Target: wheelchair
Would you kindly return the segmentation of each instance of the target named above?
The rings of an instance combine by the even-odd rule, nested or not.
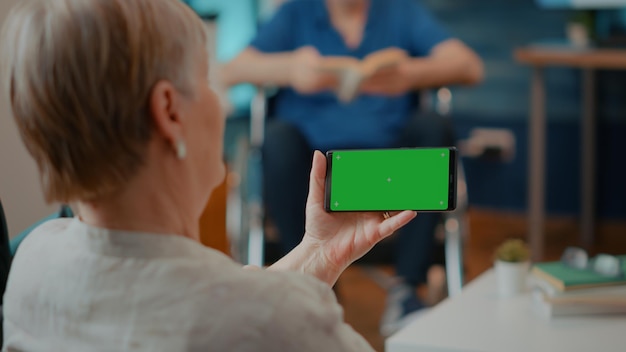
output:
[[[247,136],[236,139],[232,160],[229,164],[229,174],[227,178],[229,189],[227,205],[227,231],[231,245],[231,252],[234,258],[244,264],[262,267],[265,263],[264,257],[266,233],[262,181],[262,149],[265,133],[265,126],[269,115],[271,94],[277,91],[259,88],[251,103]],[[443,238],[448,296],[452,297],[460,293],[464,283],[463,272],[463,244],[469,233],[467,210],[468,206],[467,186],[461,161],[457,167],[457,207],[455,211],[442,213],[442,220],[436,232]],[[436,91],[427,91],[416,93],[423,111],[434,111],[439,118],[448,118],[453,94],[446,88],[441,88]],[[368,272],[376,282],[384,286],[385,276],[378,271],[368,268]]]

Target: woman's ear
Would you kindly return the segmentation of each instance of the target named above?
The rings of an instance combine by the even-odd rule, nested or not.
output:
[[[177,143],[183,140],[182,109],[182,105],[181,96],[170,82],[163,80],[155,84],[151,91],[149,99],[149,114],[154,124],[157,134],[166,140],[167,143],[176,148]]]

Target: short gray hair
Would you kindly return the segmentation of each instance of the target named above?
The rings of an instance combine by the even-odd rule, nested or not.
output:
[[[206,35],[202,22],[194,12],[179,0],[35,0],[20,4],[9,13],[2,32],[0,72],[3,86],[10,98],[11,109],[26,147],[37,162],[46,200],[65,202],[95,199],[111,193],[124,185],[144,161],[147,144],[154,129],[148,114],[148,103],[152,88],[160,80],[168,80],[184,94],[192,94],[191,81],[201,49],[205,51]]]

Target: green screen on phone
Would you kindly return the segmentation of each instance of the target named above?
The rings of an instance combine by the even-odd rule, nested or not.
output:
[[[327,153],[328,167],[326,186],[326,209],[332,211],[380,211],[403,210],[423,210],[442,211],[454,209],[454,186],[456,178],[454,178],[456,150],[452,148],[417,148],[413,149],[362,150],[331,151]]]

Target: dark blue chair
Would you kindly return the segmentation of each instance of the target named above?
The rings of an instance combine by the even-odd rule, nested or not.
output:
[[[73,212],[70,207],[66,205],[62,205],[57,212],[53,213],[48,216],[41,219],[32,225],[10,240],[9,246],[11,258],[14,256],[18,248],[24,239],[37,227],[43,223],[47,221],[59,218],[68,218],[74,216]]]
[[[0,324],[2,324],[2,313],[3,297],[5,290],[9,272],[11,263],[11,255],[9,249],[9,240],[8,227],[4,210],[0,199]],[[0,328],[0,346],[3,341],[3,330]]]

